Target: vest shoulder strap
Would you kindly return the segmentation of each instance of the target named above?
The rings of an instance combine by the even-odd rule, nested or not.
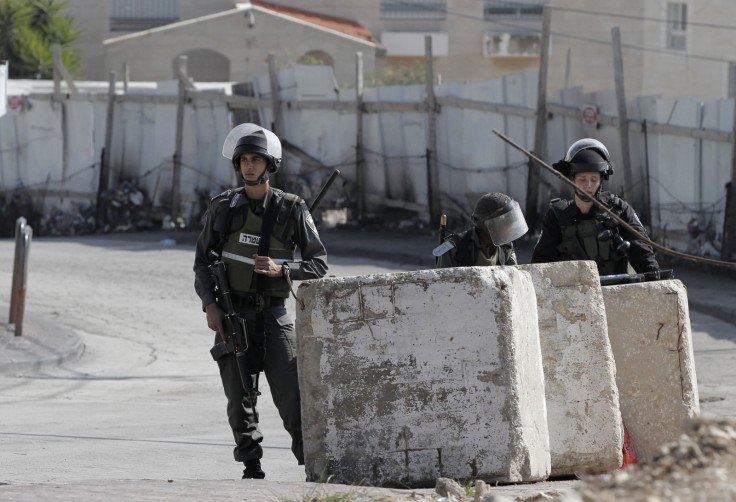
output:
[[[230,189],[212,198],[210,202],[210,209],[213,213],[214,219],[212,229],[218,236],[218,244],[212,249],[219,255],[223,248],[231,227],[234,213],[235,212],[233,208],[241,196],[244,188]]]
[[[561,225],[567,225],[572,224],[572,220],[567,211],[568,208],[571,202],[567,200],[561,199],[553,199],[550,203],[550,208],[555,214],[558,220]]]
[[[281,200],[276,221],[276,226],[274,230],[276,236],[278,240],[285,243],[293,228],[295,215],[295,210],[302,200],[299,196],[290,193],[280,192],[283,196]]]

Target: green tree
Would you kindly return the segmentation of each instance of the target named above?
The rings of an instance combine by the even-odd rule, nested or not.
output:
[[[80,59],[75,47],[82,33],[74,29],[73,20],[68,16],[61,14],[67,4],[60,0],[0,0],[0,59],[9,60],[10,78],[28,78],[47,79],[53,77],[53,46],[58,43],[61,47],[61,58],[68,71],[74,76],[80,69]]]

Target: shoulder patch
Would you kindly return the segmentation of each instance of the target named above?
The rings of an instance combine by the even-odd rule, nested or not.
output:
[[[229,197],[233,194],[239,194],[243,191],[243,187],[239,187],[232,189],[228,189],[221,193],[215,196],[210,199],[210,202],[214,202],[216,200],[221,198],[225,198]]]

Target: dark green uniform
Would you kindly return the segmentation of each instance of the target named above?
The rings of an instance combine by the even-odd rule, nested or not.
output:
[[[296,342],[293,321],[287,313],[284,302],[290,292],[286,277],[271,278],[254,274],[254,257],[264,230],[264,218],[273,221],[268,254],[271,259],[288,267],[289,276],[294,280],[318,279],[327,272],[326,253],[305,202],[294,195],[270,187],[263,201],[249,201],[243,188],[228,191],[212,199],[206,215],[204,227],[197,242],[194,269],[195,275],[195,289],[204,307],[216,301],[213,278],[209,270],[208,252],[212,249],[222,252],[222,258],[226,265],[235,308],[247,320],[249,343],[247,353],[248,365],[252,373],[262,369],[268,381],[272,396],[286,429],[292,437],[292,450],[301,466],[303,462],[300,397],[297,373]],[[234,451],[235,460],[241,462],[262,458],[261,442],[263,437],[258,427],[258,418],[255,408],[243,390],[235,358],[232,353],[217,360],[227,401],[227,414],[236,444]],[[263,331],[259,334],[257,328],[256,294],[259,277],[264,301],[262,315]],[[300,252],[302,261],[294,261],[296,247]],[[215,334],[215,343],[220,342],[220,335]]]
[[[596,225],[596,217],[599,211],[594,205],[588,214],[583,214],[572,200],[555,199],[551,203],[543,223],[542,234],[533,251],[531,263],[540,263],[573,260],[592,260],[596,262],[600,275],[625,274],[633,271],[640,273],[658,270],[659,266],[654,255],[652,248],[623,227],[619,228],[619,235],[631,245],[627,256],[618,255],[614,252],[612,240],[602,241],[597,238],[599,231]],[[599,195],[599,200],[641,234],[646,236],[646,232],[633,209],[630,205],[617,196],[603,190]]]
[[[453,267],[476,266],[515,265],[517,261],[512,242],[501,246],[487,245],[482,242],[476,228],[474,227],[466,231],[448,238],[456,245],[452,248],[437,258],[436,268],[448,268]]]

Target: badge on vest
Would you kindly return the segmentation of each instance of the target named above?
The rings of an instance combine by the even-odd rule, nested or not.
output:
[[[260,236],[241,233],[239,237],[239,243],[249,245],[258,246],[260,242]]]
[[[437,247],[433,249],[432,254],[437,257],[441,256],[450,250],[455,247],[455,243],[451,240],[447,240]]]

